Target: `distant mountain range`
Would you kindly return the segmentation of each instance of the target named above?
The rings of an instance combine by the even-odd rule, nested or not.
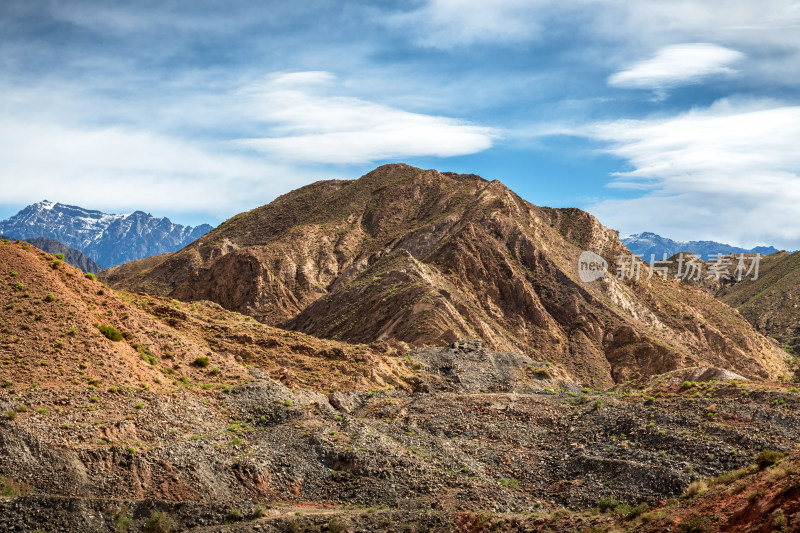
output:
[[[194,227],[174,224],[167,218],[158,218],[139,210],[129,214],[108,214],[98,211],[52,202],[46,200],[28,206],[12,217],[0,222],[0,233],[16,239],[28,240],[43,237],[55,240],[70,248],[80,251],[103,268],[150,256],[178,250],[211,230],[212,226],[205,224]]]
[[[772,246],[760,246],[749,249],[734,246],[713,241],[677,241],[649,232],[644,232],[621,239],[623,243],[634,254],[648,261],[652,253],[659,260],[666,254],[666,258],[680,252],[688,252],[699,256],[704,260],[715,259],[718,254],[738,254],[742,253],[751,254],[759,253],[765,256],[780,251]]]

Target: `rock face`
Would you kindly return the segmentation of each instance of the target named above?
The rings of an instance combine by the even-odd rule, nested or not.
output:
[[[13,238],[26,240],[43,237],[56,240],[68,247],[75,248],[105,268],[149,256],[177,250],[208,232],[212,227],[206,224],[195,227],[174,224],[167,218],[157,218],[141,211],[128,214],[108,214],[79,207],[50,202],[46,200],[27,207],[9,219],[0,222],[0,232]]]
[[[743,253],[750,254],[759,253],[765,255],[776,253],[777,249],[771,246],[761,246],[749,249],[729,245],[713,241],[675,241],[650,232],[645,232],[621,239],[623,243],[633,253],[649,261],[652,253],[658,261],[665,255],[670,257],[677,253],[683,252],[695,254],[705,260],[714,259],[719,254],[738,254]]]
[[[591,251],[611,265],[626,249],[615,232],[601,225],[593,216],[581,210],[534,207],[497,181],[400,165],[385,165],[354,181],[321,181],[284,195],[261,208],[235,216],[191,245],[155,264],[149,261],[124,265],[124,275],[112,268],[103,278],[120,287],[191,301],[209,300],[264,322],[316,336],[362,343],[392,339],[422,346],[446,345],[463,338],[480,339],[490,350],[527,353],[532,359],[560,363],[573,379],[600,387],[699,364],[728,368],[748,378],[775,376],[786,371],[779,351],[732,310],[701,291],[647,275],[646,266],[640,279],[620,281],[610,276],[588,284],[579,280],[578,258],[582,251]]]
[[[78,250],[68,247],[56,240],[42,237],[31,239],[26,239],[27,242],[46,252],[54,255],[60,253],[64,255],[64,260],[68,263],[85,272],[92,273],[97,273],[103,269],[100,266]],[[0,235],[0,240],[11,240],[11,238]]]

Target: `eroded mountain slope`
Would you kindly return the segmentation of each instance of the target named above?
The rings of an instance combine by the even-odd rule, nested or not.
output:
[[[602,386],[702,363],[729,368],[747,377],[773,377],[787,372],[779,350],[749,326],[738,314],[701,291],[647,276],[646,267],[638,280],[619,281],[611,277],[585,284],[578,277],[578,257],[583,250],[595,251],[613,266],[618,255],[627,252],[615,232],[602,226],[593,216],[579,210],[539,208],[525,201],[497,181],[400,165],[385,165],[355,181],[318,182],[283,196],[270,204],[233,218],[191,245],[156,264],[126,265],[125,275],[112,269],[105,278],[123,287],[189,300],[210,300],[264,322],[324,337],[359,343],[389,338],[417,345],[442,345],[464,337],[478,337],[493,349],[521,351],[564,365],[575,379]]]

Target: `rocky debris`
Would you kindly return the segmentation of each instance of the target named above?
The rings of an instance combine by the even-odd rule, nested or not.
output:
[[[672,385],[681,384],[685,381],[696,382],[711,382],[748,381],[747,378],[726,369],[715,367],[690,367],[651,377],[651,383],[662,385]]]
[[[149,498],[243,507],[247,502],[283,502],[292,506],[308,502],[338,508],[346,505],[383,506],[403,512],[434,507],[453,514],[481,509],[499,513],[525,513],[564,506],[577,511],[592,508],[603,497],[634,505],[678,496],[691,482],[748,465],[761,448],[790,451],[800,437],[800,395],[784,390],[760,390],[760,386],[743,382],[711,383],[631,393],[561,392],[453,392],[409,393],[395,389],[367,392],[348,411],[334,411],[323,394],[292,390],[270,379],[211,394],[185,390],[171,394],[127,390],[103,397],[96,411],[88,411],[74,398],[61,408],[58,391],[0,391],[1,406],[26,405],[16,418],[0,420],[0,470],[7,478],[29,485],[37,496],[139,501]],[[474,343],[445,349],[453,352],[482,350]]]
[[[413,361],[421,365],[422,374],[418,374],[414,383],[415,390],[422,392],[439,391],[468,393],[489,392],[512,392],[527,393],[548,390],[580,390],[580,386],[565,377],[565,373],[549,362],[536,361],[525,355],[509,352],[496,352],[484,347],[480,340],[460,340],[444,348],[419,348],[411,351],[408,356]]]
[[[166,501],[149,499],[143,500],[121,500],[81,498],[54,496],[32,495],[9,499],[0,499],[0,531],[41,531],[65,533],[105,532],[114,533],[120,531],[115,521],[120,524],[127,520],[128,524],[123,531],[147,531],[146,525],[157,513],[165,516],[161,524],[171,523],[171,528],[157,531],[176,531],[201,530],[209,526],[226,524],[238,520],[254,520],[267,511],[251,502],[242,502],[236,506],[222,504]]]

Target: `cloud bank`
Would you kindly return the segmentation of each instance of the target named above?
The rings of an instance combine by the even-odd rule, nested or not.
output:
[[[770,242],[790,248],[800,248],[800,220],[797,216],[797,207],[800,203],[800,141],[800,106],[777,106],[773,103],[724,100],[706,109],[697,109],[670,118],[614,121],[592,125],[583,132],[586,136],[609,143],[609,153],[628,161],[633,170],[617,174],[611,186],[644,191],[644,195],[632,198],[605,200],[588,207],[606,223],[627,234],[650,229],[679,239],[692,240],[711,238],[744,245],[753,245]]]

